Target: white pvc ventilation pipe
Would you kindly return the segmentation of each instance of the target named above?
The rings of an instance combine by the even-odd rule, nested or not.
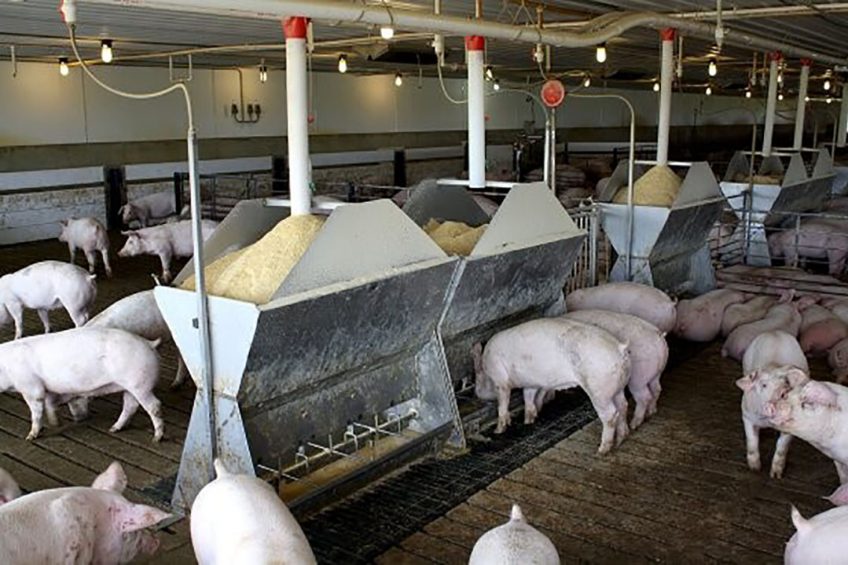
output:
[[[485,38],[478,36],[468,36],[465,40],[467,57],[468,89],[468,159],[469,187],[473,189],[481,189],[486,187],[485,171],[486,161],[485,105],[484,58]]]
[[[782,55],[778,50],[769,54],[770,63],[769,83],[766,110],[765,123],[762,152],[766,157],[771,155],[773,143],[773,134],[775,119],[777,92],[777,82],[779,64],[782,59]]]
[[[846,139],[848,132],[848,84],[842,83],[841,106],[837,128],[837,136],[836,145],[839,147],[846,147]]]
[[[808,90],[808,83],[810,71],[810,67],[813,62],[809,59],[801,59],[801,69],[799,86],[796,109],[793,149],[800,150],[803,144],[803,136],[806,106],[806,98]]]
[[[307,19],[303,17],[292,17],[284,20],[283,26],[286,42],[287,138],[289,166],[289,185],[292,215],[308,215],[311,209],[311,199],[309,171],[308,110],[306,49]]]
[[[668,161],[668,154],[670,130],[672,83],[674,70],[673,55],[675,35],[675,28],[666,28],[660,32],[662,43],[660,78],[660,91],[657,148],[657,165],[665,165]]]

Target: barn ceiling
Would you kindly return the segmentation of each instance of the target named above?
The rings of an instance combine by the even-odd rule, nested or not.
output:
[[[284,67],[282,31],[276,21],[159,11],[130,6],[92,4],[78,1],[78,32],[84,57],[98,62],[100,39],[114,40],[115,64],[168,65],[168,52],[176,65],[186,64],[186,51],[194,51],[191,62],[198,67],[258,66],[262,59],[271,69]],[[848,53],[848,3],[777,0],[724,0],[725,26],[844,59]],[[316,22],[313,27],[316,44],[313,69],[335,70],[338,55],[345,54],[353,73],[436,73],[427,34],[398,32],[393,41],[383,41],[376,29],[339,23]],[[581,80],[580,75],[588,72],[597,84],[649,88],[658,72],[659,42],[656,30],[634,29],[608,43],[608,58],[605,64],[596,63],[594,48],[552,49],[551,74],[572,75],[572,82]],[[701,1],[599,0],[483,0],[483,18],[504,23],[535,24],[541,12],[545,25],[583,21],[613,11],[649,11],[689,17],[714,9],[714,3]],[[58,57],[71,55],[65,28],[58,13],[56,0],[0,0],[0,58],[10,60],[12,45],[19,61],[57,62]],[[490,40],[486,57],[499,76],[518,81],[539,81],[542,72],[530,57],[530,45]],[[715,87],[729,91],[745,89],[755,54],[752,50],[725,45],[718,56],[720,73],[712,82]],[[684,76],[679,88],[702,89],[708,83],[707,62],[716,49],[711,40],[689,37],[683,38]],[[815,14],[801,16],[734,17],[734,10],[799,6],[810,6]],[[463,72],[463,46],[461,37],[448,37],[447,75]],[[473,17],[475,3],[471,0],[443,0],[442,13]],[[389,5],[432,12],[431,0],[385,0]],[[814,95],[821,91],[827,67],[814,66],[811,90]],[[786,89],[791,92],[798,61],[788,59]],[[760,69],[763,65],[763,53],[756,53]],[[714,23],[714,16],[703,19]]]

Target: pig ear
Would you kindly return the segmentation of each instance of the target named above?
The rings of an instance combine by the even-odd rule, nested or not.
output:
[[[824,498],[829,501],[836,506],[841,506],[848,505],[848,482],[838,488],[829,496]]]
[[[754,372],[739,379],[735,381],[735,385],[743,391],[748,391],[754,386],[754,382],[759,374],[755,370]]]
[[[220,458],[215,458],[213,463],[215,470],[217,479],[226,476],[232,475],[223,462]]]
[[[818,381],[810,381],[802,388],[802,401],[808,403],[829,407],[837,407],[837,394],[825,384]]]
[[[518,504],[513,504],[511,511],[510,518],[511,521],[518,521],[527,522],[523,514],[522,510]]]
[[[102,473],[96,478],[92,484],[92,488],[111,491],[121,494],[126,487],[128,482],[125,472],[119,462],[115,461]]]
[[[63,227],[67,227],[69,220],[68,219],[64,219],[60,221],[60,223]]]
[[[154,507],[138,504],[126,503],[117,510],[116,515],[121,533],[127,533],[151,527],[170,517],[170,514]]]
[[[791,507],[791,515],[792,521],[797,531],[800,533],[807,531],[810,529],[809,521],[804,518],[793,504]]]
[[[799,368],[795,367],[791,367],[786,373],[785,376],[791,387],[796,387],[802,385],[808,381],[809,381],[809,376],[806,372]]]

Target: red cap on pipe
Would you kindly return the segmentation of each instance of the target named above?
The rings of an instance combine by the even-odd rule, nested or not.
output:
[[[465,46],[467,51],[480,51],[484,50],[485,46],[485,38],[481,36],[465,36]]]
[[[806,58],[802,58],[800,61],[802,66],[809,67],[811,67],[813,63],[812,59]]]
[[[292,38],[305,39],[307,34],[307,25],[309,20],[304,17],[290,17],[285,19],[282,23],[285,38]]]
[[[662,41],[674,41],[676,34],[676,28],[665,28],[660,31],[660,36]]]
[[[780,61],[783,59],[783,55],[781,51],[773,51],[769,53],[769,59],[772,61]]]

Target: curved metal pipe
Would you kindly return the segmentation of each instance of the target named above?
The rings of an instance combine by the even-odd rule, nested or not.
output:
[[[617,20],[608,15],[589,21],[578,31],[557,30],[554,26],[543,28],[506,24],[479,19],[471,20],[462,17],[384,6],[371,6],[337,0],[242,0],[237,3],[225,0],[134,0],[133,7],[171,11],[200,13],[223,16],[280,20],[293,15],[302,16],[318,20],[343,21],[359,24],[378,25],[392,25],[404,30],[461,35],[480,35],[490,38],[537,44],[541,43],[557,47],[590,47],[609,40],[637,27],[661,28],[672,27],[688,34],[712,40],[715,36],[715,26],[709,23],[687,20],[652,12],[622,13]],[[724,31],[726,44],[765,50],[782,50],[786,55],[810,58],[826,64],[846,64],[846,59],[831,56],[811,50],[790,46],[777,41],[740,32],[726,27]],[[83,0],[88,3],[126,6],[126,0]]]

